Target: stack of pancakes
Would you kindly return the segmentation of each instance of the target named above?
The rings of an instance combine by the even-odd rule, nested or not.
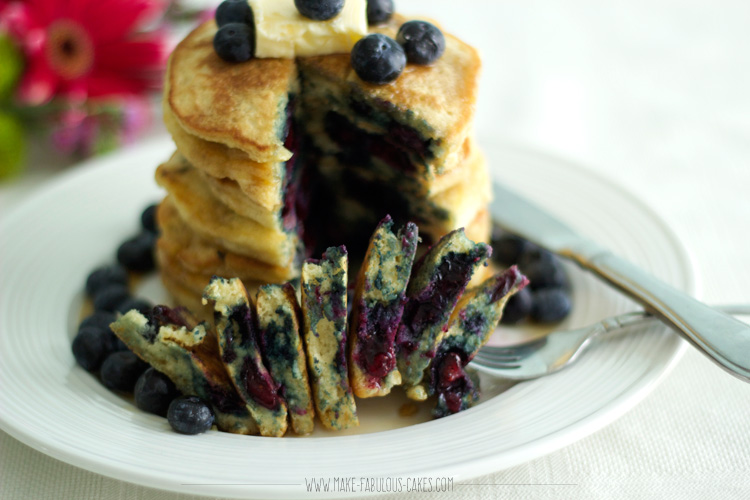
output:
[[[349,53],[293,59],[253,59],[244,63],[226,63],[215,54],[212,41],[217,25],[212,21],[199,26],[177,46],[170,59],[165,81],[164,119],[178,149],[156,172],[156,181],[168,191],[157,213],[161,234],[157,244],[157,258],[165,286],[180,304],[198,309],[202,292],[212,275],[241,278],[250,289],[261,282],[281,283],[299,276],[301,261],[317,249],[346,243],[352,252],[364,247],[377,223],[388,213],[398,222],[416,221],[424,243],[431,244],[453,229],[464,227],[470,239],[487,242],[491,228],[486,206],[491,196],[486,163],[471,133],[480,60],[474,49],[446,33],[446,52],[431,66],[410,65],[394,83],[379,86],[360,81],[351,67]],[[395,37],[403,18],[396,16],[387,24],[372,29]]]

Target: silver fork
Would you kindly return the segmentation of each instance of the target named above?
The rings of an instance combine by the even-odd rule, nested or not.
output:
[[[471,366],[480,371],[494,376],[516,381],[528,380],[554,373],[576,361],[591,344],[595,337],[606,333],[619,332],[635,326],[648,326],[662,323],[647,312],[631,312],[605,319],[597,323],[577,329],[552,332],[541,338],[517,345],[500,347],[484,346],[473,359]],[[733,305],[729,306],[719,306],[715,308],[731,315],[750,315],[750,305]]]

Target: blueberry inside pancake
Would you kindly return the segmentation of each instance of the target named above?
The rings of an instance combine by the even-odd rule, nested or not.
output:
[[[401,383],[401,375],[396,366],[396,335],[402,316],[406,299],[406,290],[418,241],[418,230],[415,224],[409,223],[397,232],[393,231],[394,222],[388,215],[379,225],[372,237],[357,279],[350,325],[350,367],[353,390],[358,397],[384,396],[389,393],[392,387]]]
[[[204,291],[204,301],[213,303],[215,321],[220,350],[221,358],[232,381],[238,392],[245,401],[251,414],[258,424],[262,436],[283,436],[287,427],[287,406],[278,393],[278,387],[263,362],[258,342],[258,331],[256,315],[253,306],[241,281],[237,278],[229,279],[214,277]]]

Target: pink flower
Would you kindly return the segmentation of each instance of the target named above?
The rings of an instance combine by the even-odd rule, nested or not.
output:
[[[0,0],[0,28],[8,32],[21,47],[26,57],[26,69],[19,87],[19,98],[30,105],[43,104],[58,95],[79,103],[88,98],[142,94],[146,90],[158,87],[167,52],[166,35],[163,31],[139,32],[146,24],[161,15],[168,5],[168,0],[37,0],[15,1]]]

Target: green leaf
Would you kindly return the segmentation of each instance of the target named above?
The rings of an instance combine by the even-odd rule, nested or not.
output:
[[[23,126],[19,120],[13,115],[0,111],[0,181],[7,179],[19,174],[23,170],[26,150],[26,145]]]

